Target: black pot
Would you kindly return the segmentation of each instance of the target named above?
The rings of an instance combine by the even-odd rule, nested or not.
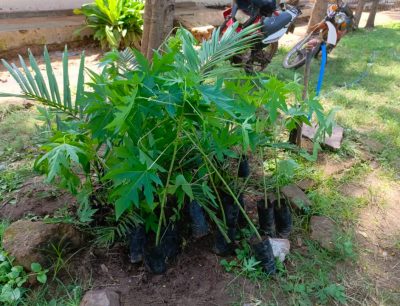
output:
[[[130,231],[129,238],[130,260],[133,264],[140,263],[143,259],[144,249],[146,241],[146,237],[145,228],[142,226],[137,226]]]
[[[239,213],[237,223],[240,228],[246,227],[247,223],[246,219],[240,210]],[[244,200],[243,194],[240,194],[238,199],[244,211],[245,211],[246,207],[246,204]]]
[[[236,231],[235,229],[228,229],[228,236],[231,241],[230,243],[226,241],[225,237],[223,236],[219,230],[217,230],[215,234],[215,238],[213,250],[216,254],[220,256],[224,256],[233,255],[235,250],[235,244],[234,242]]]
[[[275,260],[271,244],[270,243],[268,238],[267,238],[262,241],[256,240],[258,241],[252,242],[250,244],[252,249],[255,257],[260,263],[265,273],[269,274],[267,275],[272,275],[276,273],[276,269]]]
[[[222,198],[223,209],[224,209],[226,221],[228,228],[236,228],[238,220],[238,218],[240,210],[238,206],[230,195],[225,194]]]
[[[289,206],[284,198],[280,198],[280,206],[278,200],[275,200],[273,204],[274,206],[275,223],[276,229],[276,233],[277,237],[287,239],[289,236],[292,230],[292,219],[291,212]]]
[[[250,174],[250,168],[248,160],[246,155],[242,155],[239,163],[238,172],[238,176],[242,178],[247,178]]]
[[[172,225],[167,228],[162,237],[160,245],[161,245],[163,249],[164,255],[167,259],[173,259],[180,253],[181,245],[181,238],[177,227]]]
[[[274,209],[273,202],[272,202],[268,200],[266,205],[264,199],[257,201],[257,208],[259,221],[259,225],[260,231],[262,235],[266,235],[270,237],[274,237],[275,233]]]
[[[191,220],[192,236],[197,239],[206,236],[209,232],[209,227],[207,222],[206,219],[203,208],[199,205],[197,201],[193,201],[189,203],[189,213]]]
[[[144,261],[146,269],[150,272],[154,274],[161,274],[165,273],[167,269],[165,252],[162,244],[159,245],[148,249],[145,249],[144,257]]]

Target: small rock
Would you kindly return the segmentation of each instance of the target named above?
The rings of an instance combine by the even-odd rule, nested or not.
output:
[[[26,100],[23,102],[23,106],[25,109],[29,109],[33,107],[34,105],[34,103],[30,102],[32,101]]]
[[[100,267],[103,272],[107,274],[109,271],[109,270],[105,264],[101,264]]]
[[[71,225],[67,224],[47,224],[41,221],[33,222],[29,220],[20,220],[13,223],[5,230],[3,237],[3,246],[6,252],[11,256],[15,257],[15,263],[22,266],[29,271],[31,270],[31,263],[35,262],[39,263],[44,267],[48,267],[50,263],[48,258],[49,252],[53,245],[59,246],[61,244],[64,248],[64,250],[77,249],[83,244],[83,235]]]
[[[324,248],[329,250],[333,250],[335,246],[336,231],[336,227],[334,222],[330,219],[324,216],[312,216],[310,223],[311,231],[311,238],[316,241]]]
[[[297,186],[304,191],[310,190],[311,189],[316,186],[316,182],[313,180],[309,178],[305,178],[296,183]]]
[[[302,247],[303,245],[303,240],[299,237],[297,237],[296,242],[297,240],[297,245],[298,247]]]
[[[292,184],[293,185],[289,185],[285,186],[281,189],[282,193],[287,199],[290,203],[292,208],[296,210],[305,210],[309,209],[312,204],[305,193],[296,185]]]
[[[362,231],[357,231],[359,234],[365,238],[368,238],[368,234],[366,232]]]
[[[270,238],[269,240],[272,247],[273,252],[274,256],[279,258],[281,262],[284,262],[285,259],[288,254],[289,254],[290,250],[290,242],[288,239],[284,239]]]
[[[120,301],[119,294],[116,292],[108,289],[105,289],[101,290],[91,290],[85,293],[85,294],[80,304],[80,306],[118,306],[120,305]]]
[[[340,149],[343,138],[344,133],[344,129],[337,125],[333,128],[332,132],[332,136],[326,135],[324,145],[333,150],[337,150]],[[318,127],[317,125],[309,126],[305,124],[303,124],[302,131],[302,136],[312,140],[314,137]]]

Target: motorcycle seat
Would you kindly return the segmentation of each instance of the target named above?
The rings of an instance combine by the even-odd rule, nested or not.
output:
[[[262,22],[262,32],[266,34],[266,35],[270,35],[285,27],[288,23],[289,24],[292,19],[292,18],[291,14],[285,11],[279,11],[279,15],[273,15],[269,17],[264,18]]]
[[[265,16],[270,14],[276,10],[276,0],[234,0],[239,9],[245,12],[250,15],[252,15],[253,11],[254,8],[258,8],[260,10],[260,14]]]

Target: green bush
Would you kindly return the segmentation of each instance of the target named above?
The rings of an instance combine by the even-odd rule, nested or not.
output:
[[[221,38],[218,30],[198,48],[193,45],[195,40],[188,31],[181,29],[164,44],[163,53],[155,53],[151,63],[140,52],[128,50],[122,52],[114,51],[107,54],[103,60],[104,69],[98,74],[90,71],[91,81],[87,83],[88,89],[83,91],[83,78],[79,78],[77,96],[74,102],[69,89],[68,77],[64,81],[64,99],[59,99],[58,85],[50,72],[47,85],[32,55],[29,59],[36,74],[35,81],[26,77],[4,62],[6,66],[13,75],[19,77],[24,96],[41,102],[57,112],[51,139],[43,148],[44,153],[36,160],[36,167],[47,174],[47,181],[58,184],[76,194],[81,205],[80,214],[88,222],[97,218],[96,211],[104,211],[111,206],[115,219],[107,224],[117,222],[116,232],[122,237],[133,224],[143,223],[148,231],[154,231],[157,244],[166,226],[179,220],[182,216],[182,210],[188,202],[195,199],[204,209],[215,225],[224,234],[226,226],[220,195],[227,194],[233,197],[256,236],[257,230],[240,205],[238,197],[249,181],[238,179],[234,161],[251,151],[256,155],[267,147],[276,149],[280,147],[291,148],[287,143],[281,144],[277,134],[290,131],[297,123],[308,122],[308,118],[315,113],[321,129],[329,128],[321,106],[316,99],[301,101],[301,86],[294,82],[284,83],[273,77],[257,76],[243,76],[240,70],[226,63],[229,58],[247,49],[255,40],[254,27],[250,27],[238,33],[231,27]],[[101,234],[111,241],[115,233],[107,226]],[[67,69],[67,53],[64,53],[64,74]],[[51,71],[50,59],[47,68]]]
[[[94,32],[94,38],[100,41],[102,48],[124,48],[132,46],[137,47],[140,45],[143,24],[143,20],[142,16],[144,8],[144,0],[96,0],[92,3],[83,5],[81,9],[74,10],[75,14],[82,14],[86,16],[86,21],[87,25],[83,28],[91,28]],[[82,30],[81,28],[78,32]]]

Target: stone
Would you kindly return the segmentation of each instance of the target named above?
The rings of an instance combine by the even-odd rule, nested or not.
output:
[[[102,289],[100,290],[91,290],[85,293],[85,294],[80,304],[80,306],[119,306],[120,304],[120,298],[118,293],[109,289]]]
[[[316,186],[316,182],[313,180],[309,178],[306,178],[301,180],[296,183],[297,186],[304,191],[310,190]]]
[[[275,257],[279,258],[280,261],[283,262],[285,261],[287,255],[289,254],[290,250],[290,241],[287,239],[270,238],[269,240],[272,247],[273,253]]]
[[[344,129],[337,125],[333,128],[332,132],[332,136],[326,135],[324,145],[329,148],[333,150],[338,150],[340,149],[343,138],[344,133]],[[302,129],[302,136],[309,139],[313,139],[317,130],[318,126],[316,125],[309,126],[305,124],[303,124]]]
[[[31,263],[35,262],[39,263],[44,267],[49,267],[51,263],[49,260],[49,251],[52,247],[52,245],[61,246],[65,252],[71,251],[80,247],[84,243],[83,234],[77,230],[70,224],[47,224],[41,221],[34,222],[29,220],[20,220],[11,224],[5,231],[3,237],[3,245],[4,249],[10,256],[15,257],[15,264],[23,266],[26,270],[31,271]]]
[[[305,210],[309,209],[312,204],[308,197],[307,196],[297,185],[293,184],[282,187],[281,191],[282,193],[286,198],[289,202],[293,210]]]
[[[328,250],[332,250],[335,248],[336,230],[336,225],[332,220],[327,217],[323,216],[312,216],[310,223],[311,233],[311,238],[316,241],[324,248]]]

